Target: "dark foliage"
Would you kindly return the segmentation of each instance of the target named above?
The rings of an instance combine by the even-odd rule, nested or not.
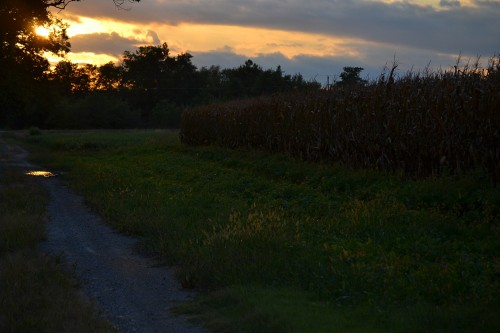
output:
[[[343,71],[340,75],[341,81],[337,82],[336,85],[339,86],[351,86],[363,84],[365,84],[368,82],[365,80],[361,79],[360,75],[363,70],[363,68],[359,67],[345,67],[344,66]]]
[[[66,33],[67,26],[50,13],[49,8],[65,9],[70,3],[80,0],[3,0],[0,4],[0,42],[0,128],[55,127],[75,128],[98,127],[102,128],[133,127],[178,127],[180,120],[180,114],[185,107],[209,102],[260,95],[306,87],[314,84],[304,81],[300,75],[292,77],[284,75],[279,67],[275,70],[264,70],[250,60],[238,68],[221,70],[217,67],[198,69],[191,63],[192,55],[185,53],[172,56],[167,44],[155,46],[143,46],[134,51],[124,51],[123,62],[119,64],[109,63],[98,67],[90,64],[83,66],[66,61],[60,62],[50,71],[48,62],[42,55],[47,51],[62,55],[71,48]],[[38,26],[48,27],[51,31],[48,37],[38,36],[35,31]],[[138,0],[113,0],[116,6],[122,6],[127,2],[138,2]],[[119,118],[110,119],[112,115]]]
[[[53,5],[55,1],[33,0],[2,0],[0,6],[0,126],[23,127],[42,122],[52,103],[52,94],[45,84],[45,73],[48,69],[50,63],[41,55],[45,50],[60,54],[69,51],[69,46],[65,25],[50,14],[48,8]],[[50,26],[56,27],[47,38],[40,37],[35,32],[36,26]]]

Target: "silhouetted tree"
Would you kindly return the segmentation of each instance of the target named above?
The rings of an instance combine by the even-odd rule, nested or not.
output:
[[[0,5],[0,127],[24,127],[44,120],[51,94],[47,91],[44,82],[44,74],[49,65],[47,60],[43,57],[43,52],[48,51],[60,54],[69,51],[69,45],[64,24],[49,13],[49,1],[41,0],[1,0]],[[36,26],[50,26],[54,27],[51,33],[47,38],[39,36],[35,32]]]
[[[192,55],[188,53],[172,56],[167,44],[140,47],[135,51],[125,51],[122,64],[109,63],[98,67],[91,65],[77,65],[67,61],[61,61],[51,71],[43,53],[48,51],[61,55],[69,51],[70,45],[66,32],[67,26],[50,13],[49,8],[65,9],[69,4],[81,0],[0,0],[0,127],[53,126],[76,127],[94,126],[121,127],[130,122],[112,122],[109,116],[121,114],[117,110],[104,114],[99,105],[116,103],[120,105],[127,105],[122,115],[123,119],[136,119],[137,109],[141,111],[143,125],[162,123],[168,126],[174,126],[178,123],[180,112],[184,106],[211,101],[254,96],[312,86],[299,75],[285,75],[279,66],[275,69],[264,70],[250,59],[237,68],[222,70],[218,67],[199,70],[192,64]],[[35,28],[43,26],[52,30],[48,38],[36,35]],[[139,2],[139,0],[111,0],[119,7],[128,2]],[[84,112],[85,108],[102,114],[91,115]],[[72,120],[78,124],[71,125]]]
[[[196,68],[191,62],[192,56],[188,53],[180,54],[176,56],[170,56],[170,51],[167,44],[166,43],[156,46],[143,46],[138,48],[135,52],[125,51],[123,57],[123,73],[124,83],[130,88],[129,95],[129,99],[134,106],[143,110],[143,117],[147,118],[153,107],[161,100],[171,101],[179,104],[188,103],[197,91],[198,82]]]
[[[123,67],[115,65],[112,61],[99,67],[98,68],[98,75],[96,85],[96,90],[105,90],[109,91],[114,90],[118,90],[123,84]]]
[[[271,69],[265,70],[260,66],[249,59],[242,65],[236,68],[230,69],[226,69],[222,71],[222,83],[225,99],[232,98],[249,97],[269,94],[296,89],[319,88],[319,84],[312,82],[306,82],[300,74],[292,76],[283,74],[280,65],[274,70]]]
[[[49,68],[49,63],[42,55],[47,51],[61,55],[69,51],[70,45],[66,31],[67,26],[50,12],[50,8],[65,9],[70,2],[79,2],[79,0],[0,0],[0,127],[23,127],[33,124],[41,126],[47,111],[54,102],[55,94],[47,84],[45,74]],[[49,36],[43,37],[36,34],[35,29],[40,26],[47,27],[50,31]],[[140,0],[112,0],[117,6],[121,6],[126,2],[136,2]]]
[[[209,67],[202,67],[198,72],[200,84],[200,92],[197,97],[197,103],[199,104],[215,102],[224,98],[224,93],[222,87],[223,83],[222,72],[220,66],[215,66],[213,65]]]
[[[170,58],[168,45],[165,43],[158,46],[140,46],[135,52],[127,51],[124,52],[123,57],[124,77],[126,82],[132,85],[134,89],[150,90],[154,89],[158,89],[161,77],[167,69],[167,64]]]
[[[79,66],[69,61],[60,61],[55,67],[53,71],[51,72],[50,77],[52,81],[57,88],[59,93],[69,96],[74,95],[79,96],[87,94],[92,91],[96,90],[99,76],[98,68],[95,65],[87,64],[83,66]]]
[[[223,70],[224,80],[226,93],[232,98],[241,97],[254,96],[258,94],[257,87],[257,81],[263,70],[259,65],[255,63],[249,58],[244,64],[236,68]]]
[[[160,89],[159,93],[164,97],[173,102],[179,104],[191,104],[193,100],[198,93],[201,86],[197,69],[192,63],[192,55],[188,53],[184,53],[174,57],[170,57],[167,61],[167,70],[162,77],[162,81],[160,83]]]
[[[336,84],[340,86],[352,85],[365,84],[367,81],[360,78],[360,73],[365,69],[361,67],[345,67],[344,66],[343,71],[340,75],[341,81]]]

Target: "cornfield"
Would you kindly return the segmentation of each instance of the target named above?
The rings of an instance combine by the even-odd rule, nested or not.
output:
[[[456,173],[482,168],[490,172],[495,186],[500,180],[500,55],[490,59],[486,68],[475,65],[458,67],[448,71],[415,73],[409,72],[398,78],[394,74],[397,65],[386,71],[375,81],[364,85],[348,86],[335,86],[330,89],[296,92],[252,99],[196,107],[185,111],[182,117],[181,142],[192,145],[218,145],[234,148],[256,148],[271,152],[287,153],[311,161],[331,161],[357,168],[375,168],[390,172],[401,171],[413,177],[424,177],[447,172]]]

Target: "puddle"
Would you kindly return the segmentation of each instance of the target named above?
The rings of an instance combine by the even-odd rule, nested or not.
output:
[[[34,176],[39,177],[51,177],[56,176],[56,175],[49,171],[29,171],[31,172],[26,172],[26,175]]]

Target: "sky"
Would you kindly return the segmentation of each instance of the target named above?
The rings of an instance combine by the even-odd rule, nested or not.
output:
[[[116,8],[112,0],[81,0],[54,14],[69,24],[68,34],[73,48],[67,59],[79,63],[103,64],[110,61],[119,62],[124,51],[134,51],[140,46],[167,43],[173,55],[188,52],[193,55],[192,61],[199,68],[218,64],[222,68],[234,68],[251,59],[264,68],[275,68],[280,65],[285,74],[301,73],[305,79],[323,82],[337,80],[344,66],[363,67],[362,77],[373,79],[379,76],[385,66],[397,61],[399,74],[404,74],[407,70],[422,71],[427,66],[434,68],[447,68],[454,65],[460,53],[462,62],[473,61],[479,56],[484,60],[500,52],[500,0],[344,0],[142,0],[138,3],[125,2],[122,9]]]

